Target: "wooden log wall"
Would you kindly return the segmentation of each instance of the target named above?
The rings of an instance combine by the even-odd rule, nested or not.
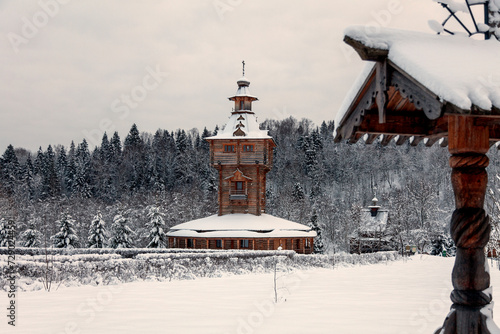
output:
[[[257,238],[245,239],[223,238],[214,239],[210,238],[197,238],[169,237],[169,248],[182,248],[186,249],[190,248],[195,249],[223,249],[228,250],[232,249],[263,250],[277,250],[280,244],[283,250],[293,250],[298,253],[305,254],[311,254],[313,250],[313,238]],[[241,240],[248,240],[248,248],[241,248]],[[217,247],[217,241],[221,240],[221,247]],[[306,239],[309,239],[309,247],[306,248]],[[190,242],[194,247],[187,247]],[[189,238],[191,241],[187,242]]]

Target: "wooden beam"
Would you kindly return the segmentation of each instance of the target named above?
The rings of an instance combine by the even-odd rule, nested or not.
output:
[[[365,134],[363,133],[355,133],[355,134],[349,138],[349,142],[350,144],[354,144],[358,142],[360,138],[361,139]]]
[[[394,137],[396,137],[396,135],[383,135],[383,137],[381,141],[381,145],[383,146],[387,146]]]
[[[381,135],[377,134],[369,134],[367,139],[365,140],[366,144],[371,144]]]
[[[489,158],[485,155],[489,148],[489,130],[487,126],[479,126],[474,124],[474,118],[456,115],[449,117],[449,151],[452,155],[450,159],[450,165],[452,169],[451,178],[455,199],[456,210],[453,212],[450,225],[451,236],[457,248],[452,276],[452,284],[454,289],[451,294],[451,300],[453,304],[441,330],[435,331],[446,333],[491,333],[485,325],[488,317],[480,310],[490,308],[492,300],[490,288],[490,276],[485,255],[485,248],[489,240],[491,231],[490,220],[484,209],[484,203],[488,181],[486,169],[489,163]]]
[[[396,142],[396,145],[399,146],[403,145],[410,137],[411,136],[405,136],[399,135],[399,137]]]
[[[425,144],[426,147],[431,147],[440,139],[442,138],[438,137],[435,137],[433,138],[428,138],[427,142]]]
[[[425,138],[420,136],[415,136],[411,139],[410,144],[412,146],[416,146]]]
[[[387,58],[388,54],[388,50],[379,49],[366,46],[361,42],[348,36],[344,36],[344,42],[354,48],[354,49],[363,60],[379,61]]]
[[[376,100],[378,111],[379,119],[379,123],[384,124],[386,121],[386,110],[388,98],[387,95],[387,63],[385,59],[384,61],[380,61],[376,63]]]
[[[426,117],[410,116],[396,116],[388,114],[386,119],[386,123],[380,124],[378,120],[378,115],[371,114],[365,114],[361,123],[355,130],[355,132],[389,134],[393,135],[414,136],[421,136],[432,135],[436,124],[435,121],[429,121]]]

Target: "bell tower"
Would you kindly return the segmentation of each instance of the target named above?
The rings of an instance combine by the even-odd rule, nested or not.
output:
[[[272,167],[273,159],[273,150],[276,145],[273,138],[269,136],[267,130],[260,130],[255,114],[252,109],[252,103],[259,99],[249,93],[250,82],[245,76],[245,64],[243,60],[243,77],[237,81],[238,87],[236,94],[228,99],[234,102],[234,108],[227,124],[217,135],[206,138],[210,145],[211,165],[219,171],[219,191],[218,195],[219,207],[219,216],[234,213],[249,213],[257,216],[265,212],[266,204],[266,175]]]

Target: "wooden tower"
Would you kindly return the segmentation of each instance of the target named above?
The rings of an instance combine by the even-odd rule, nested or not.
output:
[[[252,108],[252,102],[259,100],[249,92],[250,82],[246,79],[243,66],[243,77],[237,81],[238,89],[235,95],[228,99],[234,102],[234,107],[228,122],[224,128],[212,137],[206,138],[210,145],[210,164],[219,171],[218,214],[172,226],[167,234],[169,241],[169,247],[176,248],[209,249],[272,250],[280,249],[291,250],[303,254],[311,254],[314,249],[314,238],[318,234],[310,227],[266,214],[266,175],[272,167],[273,159],[273,150],[276,145],[273,138],[269,136],[267,130],[261,130]]]
[[[273,139],[268,135],[267,130],[260,130],[255,114],[252,110],[252,103],[259,99],[249,93],[250,82],[244,77],[244,61],[243,64],[243,77],[237,81],[238,89],[235,95],[228,99],[234,102],[234,107],[229,120],[224,129],[214,136],[205,139],[210,143],[211,165],[219,171],[219,216],[234,213],[249,213],[255,215],[265,214],[266,202],[265,194],[266,190],[266,175],[272,167],[273,157],[273,150],[276,145]]]

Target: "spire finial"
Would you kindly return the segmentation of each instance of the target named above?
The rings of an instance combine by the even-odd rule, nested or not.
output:
[[[243,78],[245,75],[245,62],[243,59],[242,63],[243,67],[243,72],[242,70],[243,74]]]

